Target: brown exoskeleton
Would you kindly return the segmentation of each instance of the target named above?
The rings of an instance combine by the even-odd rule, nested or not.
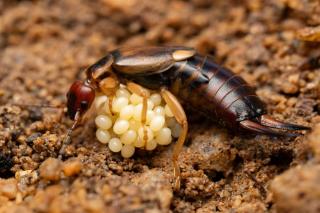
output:
[[[281,131],[277,131],[273,129],[298,130],[306,130],[308,127],[278,121],[267,115],[265,105],[257,96],[252,88],[239,76],[213,62],[211,58],[197,54],[194,49],[185,47],[143,47],[139,48],[125,48],[112,51],[86,70],[86,79],[82,81],[77,81],[73,83],[67,95],[68,116],[75,121],[68,134],[68,137],[90,107],[94,100],[96,91],[100,91],[110,97],[110,103],[120,83],[125,84],[130,91],[143,97],[142,124],[146,122],[148,90],[160,90],[161,95],[172,111],[177,121],[182,127],[182,131],[174,148],[172,159],[173,163],[176,189],[180,187],[180,170],[178,164],[178,157],[187,135],[188,125],[186,115],[179,101],[180,100],[213,118],[222,124],[237,129],[245,129],[256,133],[279,136],[294,136],[298,134]]]

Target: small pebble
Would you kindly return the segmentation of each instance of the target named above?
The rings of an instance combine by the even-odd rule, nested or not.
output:
[[[51,157],[47,159],[40,165],[39,169],[40,177],[48,181],[56,181],[60,179],[60,175],[62,167],[62,165],[61,161],[55,158],[51,158]]]
[[[78,174],[81,171],[82,165],[81,161],[77,159],[73,160],[71,160],[64,163],[63,167],[63,171],[65,175],[69,177],[69,176],[73,176]]]
[[[10,178],[8,179],[0,179],[0,195],[2,195],[10,199],[15,199],[18,192],[17,182],[14,178]]]

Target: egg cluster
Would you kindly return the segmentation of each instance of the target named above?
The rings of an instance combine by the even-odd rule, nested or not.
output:
[[[143,99],[142,97],[128,91],[125,86],[121,85],[117,91],[110,105],[108,97],[103,95],[96,98],[95,104],[98,113],[95,122],[97,127],[96,136],[99,141],[104,144],[108,144],[109,149],[113,152],[121,152],[122,157],[129,158],[134,154],[136,148],[140,148],[148,150],[154,150],[159,145],[169,145],[172,141],[172,137],[177,138],[181,132],[181,127],[177,122],[168,106],[163,101],[159,93],[151,93],[147,101],[147,110],[146,123],[144,126],[141,121],[143,104]],[[147,134],[147,141],[144,140],[144,134]]]

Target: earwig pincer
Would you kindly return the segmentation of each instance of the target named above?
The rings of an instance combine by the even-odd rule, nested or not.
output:
[[[308,130],[309,127],[279,121],[267,115],[266,106],[258,97],[253,89],[239,76],[227,69],[216,64],[211,57],[198,54],[194,49],[185,47],[164,47],[150,47],[126,48],[114,50],[86,69],[86,79],[82,81],[77,81],[73,83],[67,95],[67,110],[69,117],[75,122],[68,133],[66,144],[72,131],[77,125],[93,103],[96,91],[100,91],[109,97],[111,102],[116,90],[120,84],[126,85],[129,91],[143,97],[143,105],[141,119],[142,123],[146,122],[148,90],[158,90],[166,103],[170,108],[177,122],[182,126],[182,130],[174,148],[172,160],[173,164],[176,188],[180,188],[180,170],[178,164],[178,157],[187,135],[188,127],[187,117],[180,102],[187,104],[223,125],[235,129],[247,130],[255,133],[276,136],[298,136],[294,132],[278,131],[274,129],[289,130]]]

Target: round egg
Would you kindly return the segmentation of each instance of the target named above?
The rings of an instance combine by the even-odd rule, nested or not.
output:
[[[107,130],[97,129],[96,134],[96,136],[99,141],[100,142],[104,144],[108,143],[111,137],[110,133]]]
[[[122,148],[122,144],[119,138],[112,138],[111,140],[110,138],[108,145],[109,149],[113,152],[120,152]]]
[[[129,126],[129,122],[126,120],[122,119],[118,119],[115,123],[113,127],[114,134],[115,133],[119,135],[122,134],[128,130]]]
[[[130,145],[126,144],[125,146],[124,144],[121,150],[121,154],[123,156],[121,157],[128,158],[132,157],[135,151],[135,147],[132,145]]]

